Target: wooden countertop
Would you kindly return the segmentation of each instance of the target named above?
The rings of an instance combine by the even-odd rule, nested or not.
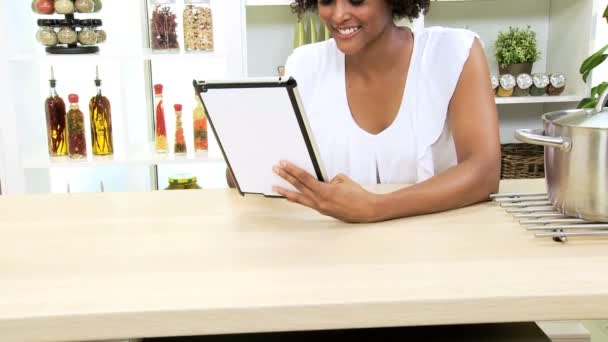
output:
[[[370,225],[345,224],[281,200],[239,196],[235,191],[211,190],[124,194],[120,193],[0,197],[0,341],[53,341],[96,340],[133,337],[436,324],[608,318],[608,238],[577,238],[564,245],[546,239],[536,238],[493,202],[448,212]],[[501,192],[545,190],[543,180],[502,182]]]

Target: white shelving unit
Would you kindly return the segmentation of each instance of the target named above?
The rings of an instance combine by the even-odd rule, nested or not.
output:
[[[222,170],[226,167],[209,126],[209,153],[194,154],[191,113],[195,103],[192,79],[222,79],[244,77],[244,72],[241,20],[245,5],[239,1],[212,1],[215,45],[212,52],[189,53],[183,52],[159,53],[148,48],[147,1],[104,1],[104,9],[93,17],[103,19],[103,29],[107,31],[108,41],[100,47],[100,53],[89,55],[47,55],[34,38],[37,29],[36,20],[44,17],[32,13],[28,2],[1,2],[0,7],[3,52],[0,57],[0,70],[4,71],[0,99],[5,105],[0,115],[0,173],[4,193],[65,191],[66,183],[73,183],[72,190],[83,191],[97,191],[97,184],[103,180],[112,191],[147,191],[163,187],[168,177],[179,172],[190,172],[199,176],[199,184],[209,187],[226,186]],[[91,156],[90,131],[86,129],[89,157],[83,160],[51,159],[47,154],[44,100],[48,95],[49,66],[54,66],[59,94],[67,101],[67,94],[76,93],[80,96],[80,106],[85,116],[85,126],[88,127],[88,99],[96,94],[93,82],[96,64],[100,67],[103,93],[111,100],[114,144],[114,155],[110,157]],[[183,104],[183,119],[189,154],[185,156],[161,155],[153,153],[154,125],[152,84],[161,83],[165,86],[164,101],[169,146],[173,145],[173,135],[175,123],[173,104]],[[182,4],[178,1],[177,10],[179,43],[183,48],[182,21]]]

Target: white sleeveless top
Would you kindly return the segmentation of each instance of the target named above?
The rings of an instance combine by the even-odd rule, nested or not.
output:
[[[417,30],[414,34],[414,47],[400,110],[391,125],[377,135],[371,134],[359,127],[352,117],[347,100],[345,77],[345,56],[337,47],[334,39],[297,48],[288,59],[286,65],[286,75],[296,79],[306,113],[329,180],[341,173],[346,174],[359,184],[366,185],[379,183],[412,184],[423,181],[455,165],[457,161],[453,139],[446,120],[448,107],[473,42],[477,35],[469,30],[433,27]]]

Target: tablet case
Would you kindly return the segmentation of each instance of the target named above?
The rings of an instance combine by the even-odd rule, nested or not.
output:
[[[302,168],[321,181],[328,181],[297,89],[296,79],[267,78],[232,81],[194,81],[194,86],[201,99],[207,113],[209,123],[218,141],[220,149],[233,176],[238,190],[242,194],[259,194],[269,197],[282,197],[272,191],[272,186],[277,185],[290,190],[297,191],[292,185],[273,173],[272,168],[282,160],[286,160]]]

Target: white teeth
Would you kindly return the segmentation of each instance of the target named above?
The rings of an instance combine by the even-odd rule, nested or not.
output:
[[[350,27],[352,28],[344,29],[337,29],[340,34],[345,35],[349,35],[359,30],[359,27]]]

